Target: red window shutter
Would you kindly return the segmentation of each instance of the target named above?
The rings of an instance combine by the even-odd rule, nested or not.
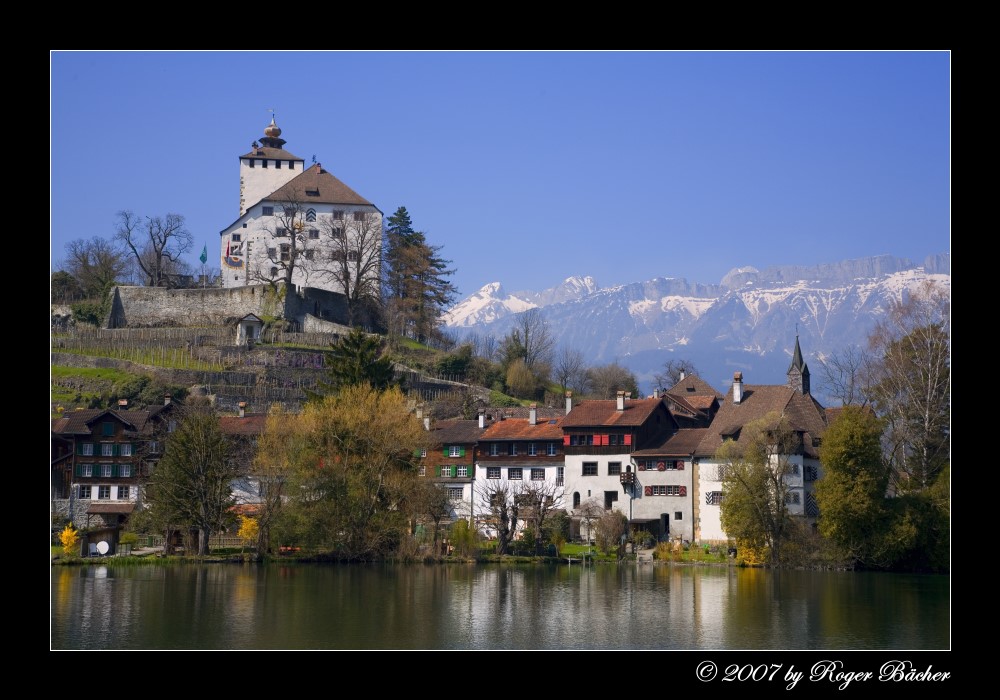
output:
[[[686,486],[680,486],[679,489],[679,495],[682,496],[686,496]]]
[[[570,435],[567,434],[563,436],[563,444],[567,446],[570,445]]]
[[[661,471],[665,471],[666,470],[666,466],[665,462],[661,460],[657,462],[657,470]]]
[[[646,469],[646,462],[644,461],[639,461],[637,464],[637,470],[640,471],[645,471]]]
[[[624,437],[624,445],[629,446],[632,444],[632,435],[630,434],[625,434]]]
[[[601,443],[603,446],[607,446],[610,444],[609,441],[609,435],[604,433],[601,437]]]
[[[677,460],[675,464],[675,468],[679,470],[683,470],[684,468],[684,461],[682,460]]]
[[[644,494],[647,496],[652,496],[652,486],[645,486],[644,489]]]

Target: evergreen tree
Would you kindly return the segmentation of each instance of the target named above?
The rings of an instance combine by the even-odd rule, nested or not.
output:
[[[336,343],[331,343],[332,350],[329,355],[328,380],[319,382],[319,392],[306,392],[312,402],[328,394],[335,393],[347,387],[365,384],[377,391],[384,391],[399,384],[396,378],[392,361],[388,355],[382,354],[382,343],[379,337],[365,333],[360,329],[356,328]]]
[[[384,249],[386,309],[390,333],[424,341],[436,335],[440,313],[454,300],[456,289],[446,278],[454,272],[448,268],[451,262],[440,257],[440,247],[428,244],[424,233],[413,230],[411,217],[404,207],[400,207],[388,220]]]

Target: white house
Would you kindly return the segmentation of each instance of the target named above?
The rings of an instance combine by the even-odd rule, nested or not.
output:
[[[311,287],[347,295],[358,280],[375,282],[379,279],[382,230],[382,211],[315,162],[307,168],[303,159],[285,150],[280,130],[272,119],[259,143],[254,141],[250,151],[240,156],[240,216],[220,232],[220,262],[224,287],[239,287],[282,280],[299,287]]]

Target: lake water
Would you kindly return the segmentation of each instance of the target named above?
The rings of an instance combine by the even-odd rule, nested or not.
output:
[[[950,581],[948,576],[854,572],[780,571],[708,566],[439,564],[375,565],[191,563],[166,566],[56,566],[51,569],[50,648],[67,650],[222,649],[451,649],[844,650],[945,650],[950,648]]]

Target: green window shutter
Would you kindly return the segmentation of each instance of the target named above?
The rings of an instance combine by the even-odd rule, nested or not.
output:
[[[82,476],[82,465],[78,464],[77,463],[74,467],[74,474],[77,478],[78,477]]]
[[[112,444],[111,450],[112,454],[112,456],[118,456],[119,454],[120,449],[118,444]]]
[[[420,451],[421,450],[417,449],[413,451],[413,456],[419,458],[420,456]]]
[[[77,452],[75,452],[79,455],[83,455],[83,443],[78,441],[77,446]]]
[[[441,474],[441,466],[439,465],[435,467],[435,476],[440,478]]]
[[[448,446],[445,446],[443,449],[443,456],[446,456],[446,458],[449,454],[449,450]]]
[[[111,473],[111,477],[115,477],[119,476],[119,465],[117,464],[113,464],[112,466]]]
[[[461,447],[460,450],[460,456],[463,457],[466,455],[466,449],[465,447]]]

